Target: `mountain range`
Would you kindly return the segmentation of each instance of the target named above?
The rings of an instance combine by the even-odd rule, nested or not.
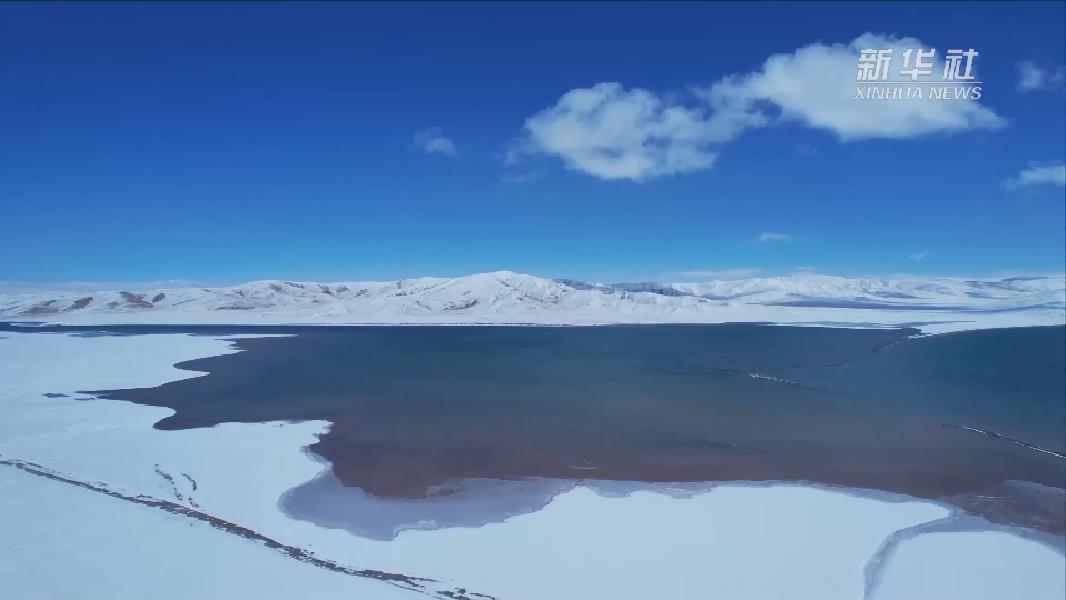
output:
[[[865,326],[918,326],[931,331],[1024,325],[1061,324],[1066,320],[1066,276],[1043,276],[968,279],[943,277],[883,278],[808,274],[688,283],[596,283],[500,271],[452,278],[427,277],[385,282],[317,282],[266,280],[228,287],[181,287],[103,291],[62,290],[0,295],[0,320],[79,324],[513,324],[582,325],[621,323],[698,323],[755,322]]]

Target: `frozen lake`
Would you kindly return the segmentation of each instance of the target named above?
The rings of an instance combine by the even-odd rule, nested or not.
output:
[[[581,478],[485,480],[465,492],[462,485],[421,505],[418,499],[371,495],[340,483],[322,458],[306,450],[330,429],[329,420],[247,422],[164,430],[152,425],[175,415],[172,409],[97,398],[77,390],[147,388],[171,382],[208,381],[212,376],[171,366],[208,356],[252,357],[254,350],[233,354],[236,345],[297,339],[230,337],[176,333],[117,336],[3,331],[0,339],[0,460],[28,461],[60,477],[97,487],[80,487],[0,464],[0,527],[8,541],[0,552],[0,585],[27,597],[136,598],[150,589],[176,599],[244,593],[280,599],[301,592],[321,598],[367,597],[380,598],[486,594],[498,598],[732,598],[736,599],[979,598],[1062,598],[1066,576],[1060,536],[1000,525],[963,513],[953,504],[872,490],[777,482],[698,483],[596,482]],[[414,591],[381,581],[322,569],[182,514],[125,501],[122,497],[148,497],[238,526],[281,544],[342,565],[422,579],[425,589]],[[313,492],[304,499],[326,502],[309,518],[286,509],[285,503],[301,490]],[[766,375],[798,382],[799,371]],[[344,508],[359,508],[365,523],[352,519]],[[907,347],[900,343],[874,351],[875,355]],[[999,440],[983,439],[984,444],[1010,446]],[[64,578],[44,576],[61,568]],[[756,383],[785,384],[744,376]]]

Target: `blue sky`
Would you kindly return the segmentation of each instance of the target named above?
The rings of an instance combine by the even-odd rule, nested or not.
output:
[[[242,3],[227,4],[0,4],[0,173],[0,281],[139,281],[177,279],[222,283],[264,278],[340,280],[464,274],[499,269],[596,280],[706,279],[723,270],[774,274],[809,269],[838,274],[919,273],[961,275],[1063,271],[1066,242],[1064,188],[1057,174],[1066,155],[1066,98],[1061,75],[1066,56],[1066,3],[676,3]],[[811,83],[813,93],[790,99],[780,82],[844,60],[843,96],[853,88],[855,62],[847,45],[868,31],[877,39],[914,38],[931,48],[975,48],[984,97],[939,111],[887,114],[883,104],[824,96],[834,86]],[[586,113],[575,98],[593,101],[606,113]],[[777,53],[786,57],[776,72],[763,64]]]

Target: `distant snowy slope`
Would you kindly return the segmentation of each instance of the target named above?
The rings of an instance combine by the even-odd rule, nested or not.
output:
[[[1017,277],[994,279],[922,278],[908,279],[850,278],[827,275],[796,275],[791,276],[697,283],[672,284],[673,288],[706,298],[767,304],[776,303],[795,304],[817,302],[852,302],[899,308],[917,306],[988,308],[1001,308],[1063,303],[1066,277]]]
[[[0,294],[0,320],[69,323],[233,323],[429,323],[452,324],[497,323],[566,324],[639,323],[712,323],[736,321],[878,325],[940,323],[927,329],[936,330],[1063,323],[1066,306],[1066,276],[977,279],[941,278],[886,279],[807,275],[686,283],[589,283],[501,271],[453,278],[422,278],[385,282],[324,283],[281,281],[260,281],[224,288],[187,287],[164,289],[87,292],[64,290],[26,294]]]

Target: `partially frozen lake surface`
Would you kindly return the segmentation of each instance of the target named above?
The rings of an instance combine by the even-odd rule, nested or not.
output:
[[[420,499],[453,493],[456,480],[534,478],[662,482],[693,481],[804,481],[884,490],[932,499],[949,499],[996,522],[1025,525],[1060,534],[1065,529],[1060,497],[1041,498],[1041,487],[1020,489],[1006,482],[1026,481],[1057,489],[1066,488],[1062,437],[1066,428],[1064,327],[974,331],[914,339],[914,330],[805,328],[743,325],[617,326],[592,328],[436,327],[306,328],[294,336],[237,340],[241,353],[194,360],[178,366],[210,374],[154,387],[95,393],[177,411],[155,426],[181,430],[227,422],[324,419],[333,425],[310,450],[328,461],[338,482],[379,496]],[[958,427],[987,431],[1033,446],[1028,447]]]
[[[455,335],[490,338],[411,338],[388,342],[389,328],[359,330],[356,341],[327,330],[287,337],[146,331],[120,336],[86,332],[0,331],[0,460],[29,462],[60,478],[112,489],[120,498],[0,464],[0,529],[10,541],[0,548],[0,585],[25,597],[133,598],[165,590],[175,599],[246,593],[262,598],[292,597],[295,589],[317,597],[389,598],[484,594],[498,598],[948,598],[1062,598],[1066,570],[1055,512],[1062,504],[1062,460],[1000,439],[941,427],[954,420],[1060,452],[1063,328],[988,331],[908,340],[908,332],[876,331],[852,338],[793,337],[792,328],[666,328],[645,352],[626,335],[650,328],[600,328],[581,331],[623,332],[607,342],[537,338],[511,340],[488,353],[475,350],[505,332],[457,329]],[[155,498],[247,529],[278,543],[357,569],[421,578],[421,590],[315,567],[179,513],[122,501],[123,496]],[[498,392],[551,375],[535,394],[546,401],[538,414],[532,392],[515,398],[520,413],[509,421],[489,410],[486,423],[509,426],[480,437],[469,415],[484,411],[493,394],[465,394],[478,384]],[[837,457],[839,477],[769,476],[769,469],[795,448],[795,469],[811,457]],[[882,425],[922,449],[927,467],[878,435],[831,435],[844,421],[866,433]],[[719,350],[721,343],[777,330],[786,332],[764,352]],[[517,461],[535,435],[567,422],[539,461]],[[286,354],[305,371],[303,405],[278,366]],[[432,402],[392,406],[419,390],[434,390],[442,408],[416,419]],[[358,411],[327,414],[345,377]],[[600,442],[581,441],[598,422],[570,404],[577,397],[594,398],[587,411],[600,414]],[[517,442],[502,459],[478,454],[510,436]],[[582,378],[580,370],[616,372],[605,394],[593,393],[608,377]],[[923,474],[914,490],[895,489],[911,467]],[[84,390],[124,390],[110,394],[158,407],[100,398]],[[621,451],[641,437],[646,464]],[[331,455],[322,445],[334,433],[347,451]],[[712,424],[707,439],[692,439],[692,422]],[[658,409],[639,404],[641,394],[654,394]],[[636,415],[646,423],[611,430]],[[1027,403],[1014,412],[996,399]],[[454,350],[439,361],[429,358],[445,346]],[[806,415],[792,408],[794,402],[811,402]],[[862,392],[863,382],[879,377],[875,390]],[[715,430],[713,415],[729,424]],[[1047,398],[1059,390],[1058,409]],[[1000,492],[981,494],[985,482]],[[759,418],[744,418],[745,405]]]

